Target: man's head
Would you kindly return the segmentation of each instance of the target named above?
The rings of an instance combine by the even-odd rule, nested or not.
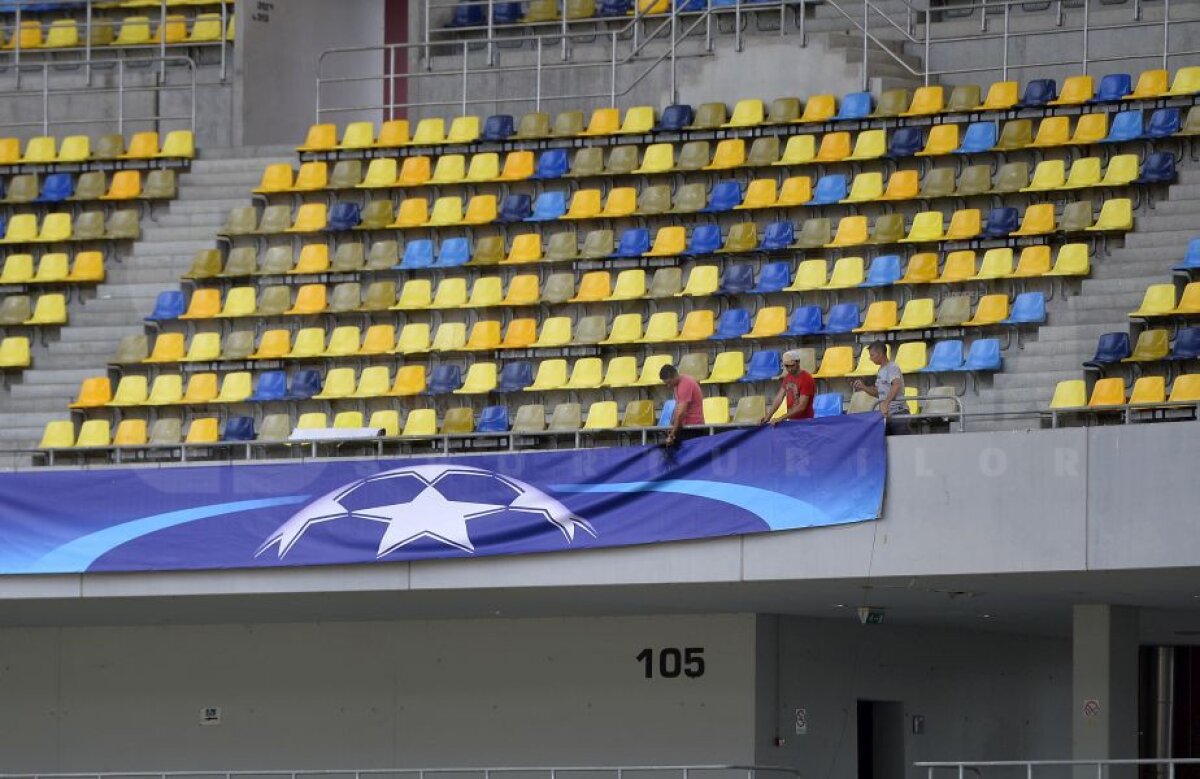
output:
[[[669,387],[673,388],[679,381],[680,376],[676,368],[671,365],[665,365],[660,369],[659,376],[660,380]]]
[[[877,340],[871,343],[868,347],[869,353],[869,357],[874,364],[882,366],[887,362],[887,346],[883,341]]]
[[[800,352],[797,350],[788,350],[782,356],[782,362],[785,373],[789,375],[794,375],[800,372]]]

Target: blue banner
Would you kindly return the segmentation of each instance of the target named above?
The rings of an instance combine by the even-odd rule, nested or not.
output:
[[[886,470],[883,421],[878,414],[861,414],[732,431],[688,441],[672,452],[656,445],[445,457],[145,468],[0,473],[0,574],[250,568],[384,562],[531,553],[620,546],[795,529],[876,519],[881,509]]]

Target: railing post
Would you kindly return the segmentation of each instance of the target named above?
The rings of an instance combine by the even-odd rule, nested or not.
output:
[[[713,49],[712,22],[713,17],[712,10],[712,0],[706,0],[705,25],[705,49],[710,53]],[[803,33],[802,35],[802,43],[803,41]]]
[[[19,92],[21,81],[21,41],[22,5],[18,3],[15,9],[15,16],[14,39],[15,43],[14,54],[14,64],[16,80],[16,87]]]
[[[118,133],[124,136],[124,73],[125,63],[124,59],[117,59],[118,83]]]
[[[494,0],[487,0],[487,66],[495,65],[494,21],[493,17],[494,11]]]
[[[615,107],[617,68],[617,34],[615,31],[611,33],[611,53],[610,76],[610,107]]]
[[[739,52],[743,51],[743,45],[741,23],[741,14],[742,0],[736,0],[735,7],[735,50]]]
[[[678,14],[678,8],[673,1],[671,7],[670,34],[671,38],[670,43],[670,102],[673,104],[677,102],[676,75],[676,65],[677,61],[676,54],[676,45]]]
[[[160,54],[160,63],[158,81],[160,85],[164,83],[166,70],[165,61],[167,10],[167,0],[160,0],[160,20],[158,30]]]
[[[862,53],[862,90],[865,92],[869,90],[868,60],[869,56],[869,13],[870,7],[868,1],[864,0]]]
[[[779,15],[780,37],[784,37],[786,33],[785,30],[786,6],[786,0],[779,0]],[[803,7],[803,3],[801,3],[801,8]]]
[[[93,0],[87,0],[85,11],[85,82],[89,87],[91,84],[91,70],[92,72],[91,57],[92,27],[93,17]],[[224,10],[224,3],[222,7]]]
[[[1163,21],[1163,50],[1162,65],[1163,69],[1168,69],[1169,45],[1169,30],[1170,8],[1170,0],[1164,0]]]
[[[428,71],[432,69],[431,57],[429,48],[431,24],[430,19],[430,0],[424,0],[423,4],[424,10],[424,37],[423,41],[425,45],[422,49],[425,61],[426,70]]]
[[[1008,77],[1009,49],[1009,31],[1010,17],[1009,19],[1010,6],[1006,4],[1004,9],[1003,28],[1002,43],[1003,49],[1002,72],[1002,80],[1007,81]]]
[[[42,99],[43,121],[43,135],[49,135],[48,122],[49,99],[48,76],[49,61],[42,62]]]
[[[567,18],[567,0],[562,0],[562,8],[560,13],[561,19],[561,59],[565,62],[569,57],[569,53],[567,35],[568,35]]]
[[[1089,31],[1089,11],[1090,3],[1085,0],[1083,7],[1082,51],[1082,61],[1081,65],[1083,74],[1087,75],[1088,57]]]
[[[924,85],[929,86],[930,66],[931,23],[930,18],[930,9],[927,4],[925,12],[924,23],[925,30],[924,41],[924,55],[923,59]]]
[[[466,115],[467,111],[468,71],[468,67],[469,41],[465,38],[462,42],[462,82],[461,115]]]
[[[802,0],[798,7],[799,21],[799,27],[800,47],[802,48],[806,47],[806,18],[807,0]]]
[[[228,23],[227,8],[225,3],[220,3],[221,27],[220,65],[221,73],[221,82],[227,81],[227,61],[228,39]]]
[[[535,86],[535,111],[540,111],[540,105],[542,81],[542,66],[543,44],[543,39],[539,36],[537,39],[536,51]]]

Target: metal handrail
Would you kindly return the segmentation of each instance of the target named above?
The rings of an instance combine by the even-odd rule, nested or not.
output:
[[[49,135],[51,126],[115,124],[118,133],[124,133],[125,123],[152,122],[157,126],[166,122],[187,122],[188,128],[194,131],[196,126],[197,66],[191,56],[173,55],[164,58],[148,58],[138,63],[158,65],[164,73],[170,64],[182,65],[188,69],[189,81],[184,84],[127,85],[125,78],[127,67],[125,59],[116,60],[117,75],[115,87],[88,86],[68,88],[50,88],[50,69],[62,66],[84,65],[85,61],[46,60],[39,65],[26,64],[21,66],[27,70],[35,68],[41,73],[41,86],[38,90],[16,91],[0,91],[0,100],[25,100],[40,95],[41,119],[6,122],[8,127],[39,127],[42,135]],[[159,94],[171,91],[190,92],[189,110],[186,115],[155,114],[148,116],[126,116],[125,95],[148,92]],[[115,111],[105,112],[103,116],[93,116],[80,119],[51,117],[52,98],[67,97],[78,95],[106,95],[116,95]]]
[[[798,768],[780,766],[739,765],[702,765],[559,766],[439,768],[346,769],[302,770],[289,769],[271,770],[165,771],[139,771],[64,773],[0,773],[0,779],[134,779],[186,779],[202,777],[206,779],[233,779],[237,777],[286,777],[290,779],[304,779],[308,777],[346,776],[360,779],[364,777],[391,776],[398,774],[416,775],[417,779],[447,774],[468,774],[491,779],[491,774],[514,773],[539,773],[555,779],[561,774],[584,772],[608,772],[616,775],[617,779],[623,779],[626,772],[669,772],[681,774],[683,779],[690,779],[691,772],[732,771],[745,774],[748,779],[759,773],[780,773],[799,777]]]
[[[935,771],[942,769],[956,770],[957,779],[964,779],[967,770],[977,773],[980,768],[1024,768],[1026,779],[1033,779],[1035,767],[1094,767],[1096,771],[1096,779],[1105,779],[1106,768],[1110,766],[1167,766],[1167,779],[1174,779],[1176,765],[1200,765],[1200,758],[1160,758],[1114,759],[1101,758],[1096,759],[1045,760],[1023,761],[957,761],[914,762],[914,767],[927,769],[927,779],[933,779]]]

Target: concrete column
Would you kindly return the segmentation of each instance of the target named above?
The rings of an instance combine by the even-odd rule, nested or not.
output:
[[[1138,614],[1136,608],[1105,605],[1078,605],[1073,612],[1072,753],[1073,759],[1128,759],[1137,757]],[[1115,777],[1126,775],[1125,771],[1113,771],[1108,776]],[[1093,777],[1097,774],[1085,771],[1076,773]]]

